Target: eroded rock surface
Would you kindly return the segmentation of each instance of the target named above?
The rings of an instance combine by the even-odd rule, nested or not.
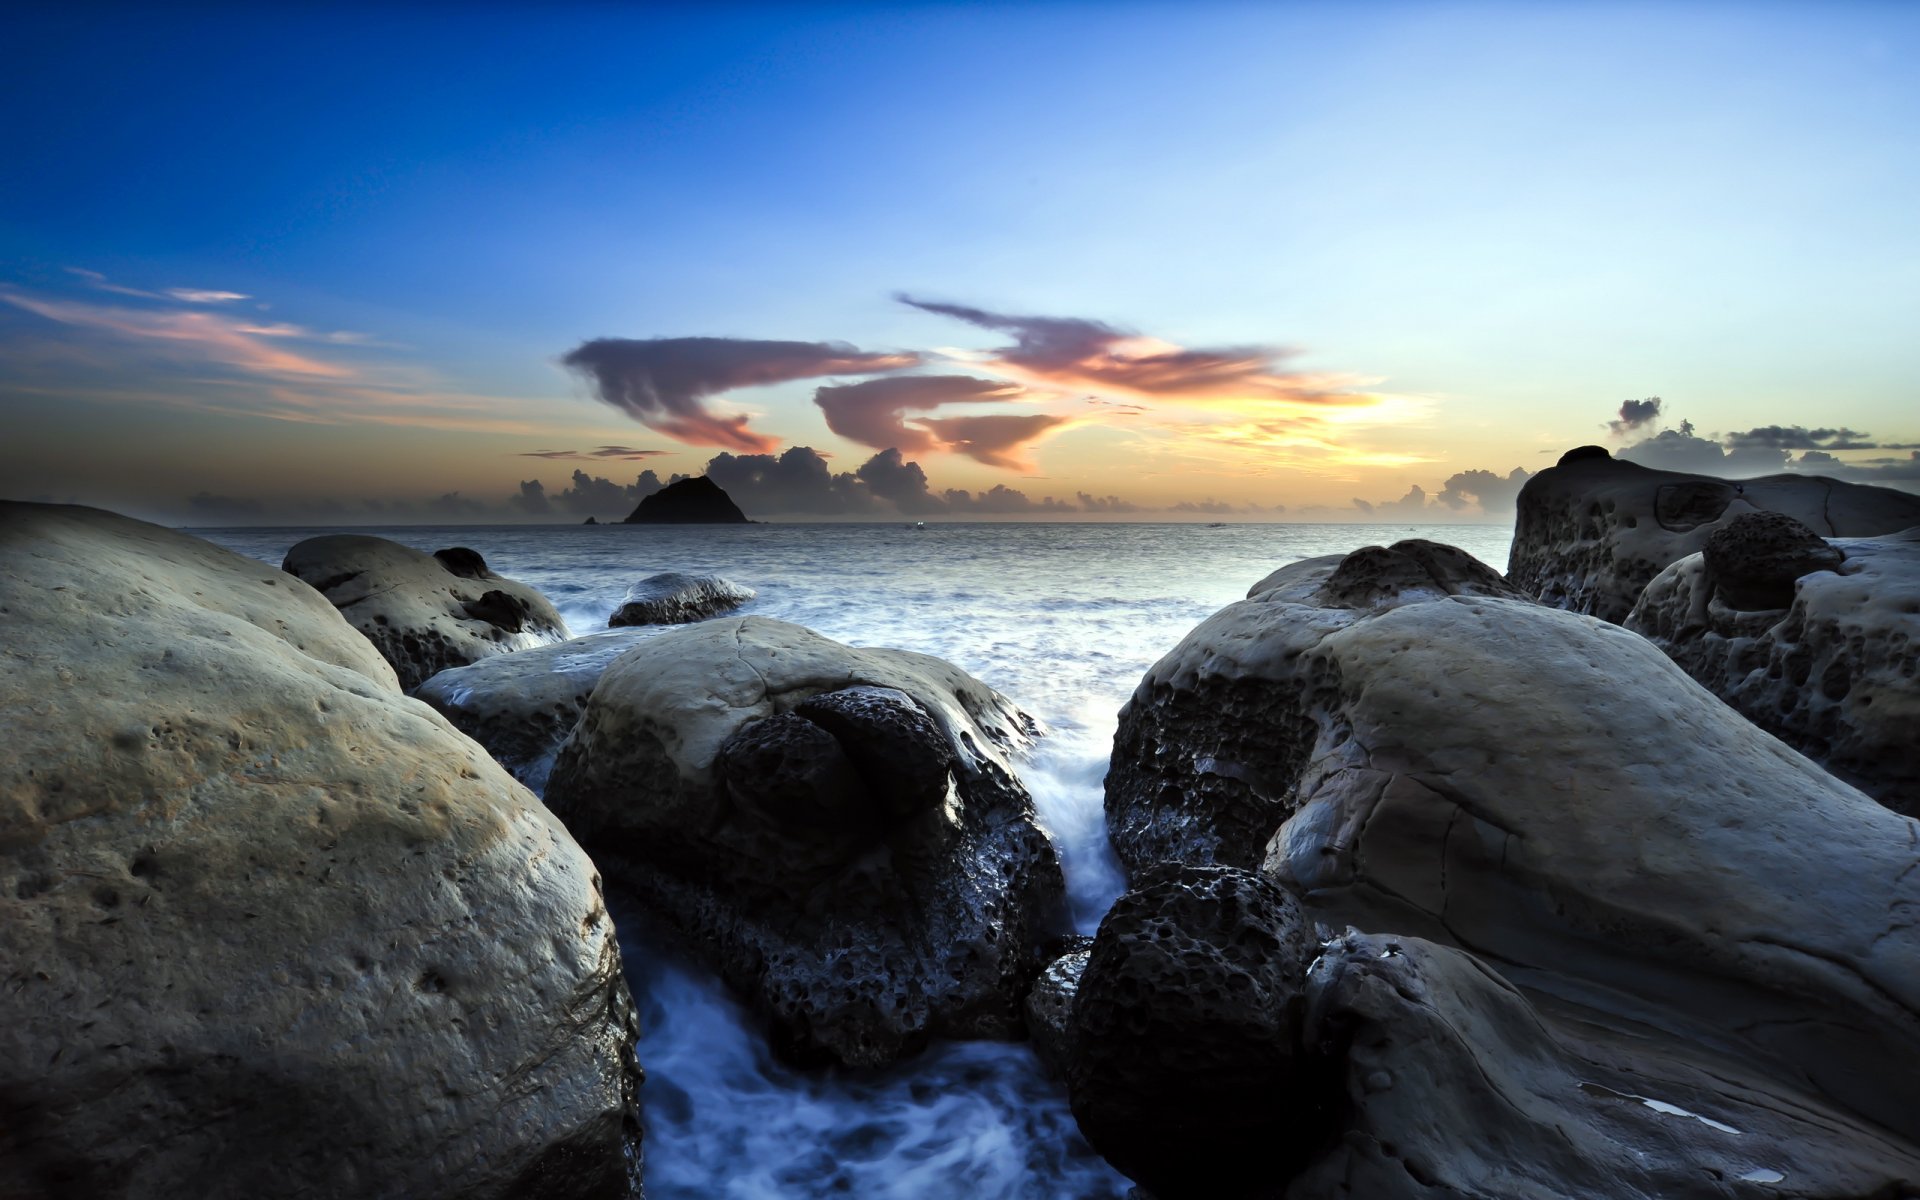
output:
[[[535,589],[490,572],[479,554],[467,548],[448,548],[431,555],[373,536],[338,534],[308,539],[294,546],[285,557],[284,569],[316,588],[376,647],[396,671],[403,687],[410,692],[438,672],[491,656],[566,640],[570,635],[557,609]]]
[[[579,719],[589,694],[612,661],[658,631],[640,628],[615,630],[487,658],[433,675],[414,694],[441,713],[529,787],[543,790],[557,749]]]
[[[611,627],[674,624],[698,621],[730,611],[755,598],[755,591],[716,575],[695,575],[676,572],[666,572],[653,575],[630,586],[621,605],[607,620]]]
[[[281,572],[184,535],[91,509],[0,504],[0,934],[0,1194],[14,1196],[625,1197],[637,1174],[632,1013],[593,864],[542,805],[427,707],[402,696],[393,671],[317,592]]]
[[[1438,938],[1553,980],[1564,992],[1608,996],[1605,1007],[1768,1064],[1777,1076],[1910,1136],[1920,1129],[1920,1078],[1888,1067],[1920,1053],[1920,825],[1876,805],[1707,694],[1644,638],[1606,623],[1506,597],[1414,589],[1351,610],[1326,599],[1338,568],[1322,559],[1285,569],[1263,593],[1216,613],[1148,673],[1128,720],[1156,732],[1145,764],[1126,762],[1133,743],[1117,739],[1114,768],[1136,782],[1109,800],[1117,850],[1134,871],[1148,864],[1139,851],[1191,847],[1197,857],[1236,862],[1265,840],[1264,866],[1331,923]],[[1172,833],[1153,828],[1165,810]]]
[[[1026,743],[1032,724],[1004,698],[948,663],[905,651],[849,648],[794,625],[752,617],[724,618],[664,632],[623,655],[606,670],[556,762],[545,797],[613,878],[684,935],[689,946],[771,1015],[779,1046],[792,1055],[870,1066],[889,1061],[933,1036],[1017,1036],[1034,947],[1061,915],[1063,885],[1055,852],[1034,822],[1031,801],[1010,768],[1008,755]]]
[[[1091,1144],[1116,1167],[1161,1197],[1234,1197],[1265,1191],[1297,1170],[1322,1138],[1327,1096],[1301,1052],[1304,974],[1319,949],[1291,896],[1259,874],[1231,868],[1166,864],[1151,870],[1104,916],[1073,999],[1066,1076],[1075,1118]]]
[[[1885,537],[1820,541],[1819,548],[1792,545],[1766,557],[1776,565],[1767,599],[1787,601],[1776,608],[1750,609],[1754,584],[1743,579],[1729,596],[1727,563],[1708,552],[1675,562],[1648,584],[1625,626],[1649,639],[1695,679],[1753,721],[1897,812],[1920,816],[1920,527]]]
[[[1584,447],[1564,455],[1558,465],[1531,477],[1521,491],[1507,578],[1543,603],[1619,623],[1631,610],[1642,588],[1668,564],[1702,549],[1711,533],[1740,515],[1771,511],[1792,517],[1821,537],[1880,536],[1920,524],[1920,495],[1810,475],[1784,474],[1738,481],[1657,470],[1614,458],[1600,447]]]

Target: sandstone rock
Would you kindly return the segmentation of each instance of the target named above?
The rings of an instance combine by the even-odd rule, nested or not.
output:
[[[425,706],[402,696],[392,670],[319,594],[290,576],[184,535],[91,509],[5,504],[0,513],[0,971],[0,1196],[626,1197],[637,1168],[631,1009],[593,864],[536,799]]]
[[[1507,578],[1549,606],[1587,613],[1615,623],[1625,619],[1642,589],[1664,566],[1701,549],[1715,529],[1743,514],[1770,511],[1793,517],[1823,537],[1872,536],[1896,532],[1920,523],[1920,495],[1808,475],[1784,474],[1739,481],[1656,470],[1613,458],[1597,447],[1584,447],[1563,456],[1558,465],[1531,477],[1521,491]]]
[[[1030,799],[1009,768],[1009,754],[1026,742],[1032,724],[1004,698],[952,666],[921,654],[843,646],[797,626],[756,618],[724,618],[664,632],[620,657],[606,670],[555,764],[545,799],[611,874],[771,1016],[779,1046],[788,1054],[868,1066],[889,1061],[932,1036],[1015,1036],[1019,1031],[1032,949],[1058,915],[1064,889],[1055,852],[1034,822]]]
[[[1796,580],[1817,571],[1834,571],[1844,556],[1818,535],[1788,515],[1772,512],[1740,514],[1714,529],[1703,544],[1702,555],[1719,599],[1730,608],[1746,611],[1786,608],[1793,602]]]
[[[749,523],[744,514],[722,488],[703,475],[677,481],[642,499],[625,521],[630,524],[657,523],[681,524],[690,523]]]
[[[575,725],[601,675],[613,660],[659,631],[649,628],[615,630],[496,656],[439,672],[421,685],[414,693],[482,746],[521,781],[537,791],[544,789],[556,749]]]
[[[1166,864],[1150,871],[1106,915],[1096,936],[1073,1003],[1066,1076],[1075,1118],[1091,1144],[1117,1168],[1162,1197],[1233,1197],[1263,1192],[1292,1174],[1318,1144],[1327,1117],[1318,1109],[1326,1098],[1299,1046],[1304,978],[1318,947],[1291,897],[1263,876],[1232,868]]]
[[[622,604],[607,620],[610,627],[688,623],[704,619],[736,608],[755,597],[757,592],[715,575],[693,575],[676,572],[667,572],[653,575],[629,587]]]
[[[1124,717],[1113,770],[1128,782],[1108,794],[1117,850],[1135,872],[1170,850],[1240,864],[1265,840],[1263,868],[1300,895],[1317,920],[1438,939],[1500,962],[1507,976],[1739,1061],[1792,1091],[1816,1094],[1910,1139],[1920,1134],[1920,1078],[1900,1065],[1920,1057],[1920,825],[1876,805],[1710,696],[1640,636],[1603,622],[1506,597],[1414,587],[1352,609],[1327,602],[1338,566],[1319,559],[1282,570],[1264,591],[1211,617],[1150,671]]]
[[[1786,609],[1748,611],[1741,602],[1750,592],[1738,591],[1729,604],[1726,568],[1708,553],[1689,556],[1669,566],[1646,587],[1625,626],[1651,640],[1688,674],[1760,726],[1899,813],[1920,814],[1920,527],[1884,537],[1819,542],[1827,556],[1809,548],[1775,556],[1780,579],[1804,565],[1810,568],[1785,590]]]
[[[283,568],[318,589],[392,664],[404,688],[411,691],[440,671],[496,655],[564,640],[570,636],[558,610],[534,589],[491,573],[478,553],[466,548],[451,548],[429,555],[379,537],[339,534],[308,539],[292,547]]]

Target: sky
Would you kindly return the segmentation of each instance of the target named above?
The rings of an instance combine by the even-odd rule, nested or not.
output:
[[[761,519],[1505,519],[1520,481],[1582,443],[1671,468],[1743,475],[1793,469],[1920,490],[1920,219],[1920,6],[1895,4],[801,4],[25,7],[10,15],[0,145],[0,495],[89,503],[183,524],[608,519],[674,475],[710,473]]]

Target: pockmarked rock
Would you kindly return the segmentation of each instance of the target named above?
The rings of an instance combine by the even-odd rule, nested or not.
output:
[[[1729,608],[1746,611],[1787,608],[1793,601],[1796,581],[1815,572],[1836,570],[1844,559],[1842,553],[1802,523],[1780,512],[1760,512],[1737,515],[1708,535],[1700,553],[1713,580],[1716,597]]]
[[[610,627],[676,624],[701,620],[730,611],[755,598],[755,591],[717,575],[665,572],[653,575],[630,586],[620,606],[607,620]]]
[[[993,690],[942,660],[903,651],[847,647],[784,621],[735,616],[666,631],[621,656],[606,670],[555,763],[545,798],[610,874],[769,1016],[781,1051],[800,1059],[877,1066],[936,1037],[1017,1037],[1034,946],[1064,918],[1061,869],[1009,757],[1030,740],[1032,722]]]
[[[1625,619],[1646,584],[1667,565],[1702,549],[1714,531],[1743,515],[1771,512],[1789,516],[1824,538],[1885,535],[1920,524],[1920,495],[1795,472],[1737,481],[1654,469],[1614,458],[1601,447],[1583,447],[1565,454],[1557,465],[1530,478],[1521,490],[1507,576],[1514,585],[1549,606],[1594,615],[1616,624]]]
[[[477,552],[457,546],[430,555],[385,539],[364,535],[336,534],[307,539],[289,550],[282,568],[319,590],[392,664],[404,689],[411,691],[438,672],[485,658],[567,639],[571,635],[556,608],[535,589],[493,573]]]
[[[1787,1095],[1813,1095],[1910,1140],[1920,1134],[1920,1078],[1904,1068],[1920,1051],[1920,826],[1874,803],[1711,696],[1643,637],[1605,622],[1501,595],[1419,586],[1344,607],[1340,560],[1314,560],[1283,569],[1257,595],[1214,614],[1148,672],[1117,742],[1113,771],[1131,782],[1108,795],[1116,848],[1133,872],[1169,856],[1258,865],[1295,893],[1317,921],[1430,938],[1499,962],[1506,977],[1743,1062]]]
[[[542,805],[429,708],[403,696],[392,669],[320,594],[291,576],[188,536],[92,509],[0,504],[0,947],[0,1194],[12,1196],[630,1197],[639,1173],[632,1011],[593,863]]]
[[[1089,1141],[1112,1164],[1160,1197],[1256,1195],[1287,1179],[1318,1146],[1329,1123],[1331,1089],[1321,1086],[1301,1049],[1305,975],[1319,948],[1292,897],[1262,875],[1234,868],[1162,864],[1147,872],[1102,920],[1074,989],[1065,1073],[1075,1118]]]
[[[1771,583],[1785,588],[1764,598],[1787,602],[1775,608],[1749,608],[1752,584],[1743,580],[1729,600],[1727,564],[1708,551],[1673,563],[1649,584],[1624,625],[1647,638],[1697,681],[1755,723],[1897,812],[1920,817],[1920,532],[1920,527],[1884,537],[1822,540],[1819,549],[1799,548],[1767,556],[1780,565]]]
[[[497,656],[439,672],[416,689],[415,694],[476,741],[519,780],[537,791],[544,788],[556,750],[577,722],[596,683],[613,660],[659,631],[651,627],[612,630]]]

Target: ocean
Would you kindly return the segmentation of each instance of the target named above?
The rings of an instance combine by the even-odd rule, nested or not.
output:
[[[1038,719],[1047,733],[1020,772],[1063,856],[1076,923],[1089,934],[1121,888],[1120,871],[1105,842],[1101,788],[1118,711],[1146,669],[1197,624],[1276,568],[1301,559],[1414,537],[1451,543],[1504,571],[1511,525],[934,523],[707,526],[460,526],[354,529],[429,551],[458,544],[479,551],[495,571],[538,588],[555,603],[576,635],[601,631],[630,583],[664,570],[719,574],[759,592],[741,612],[795,622],[849,644],[899,647],[944,657],[1001,691]],[[626,920],[620,937],[641,1022],[647,1195],[652,1199],[814,1197],[1124,1197],[1130,1186],[1081,1140],[1061,1088],[1045,1076],[1024,1044],[947,1043],[885,1071],[797,1071],[774,1061],[756,1023],[710,974],[653,946],[638,921]],[[253,529],[191,531],[276,566],[297,541],[338,529]]]

